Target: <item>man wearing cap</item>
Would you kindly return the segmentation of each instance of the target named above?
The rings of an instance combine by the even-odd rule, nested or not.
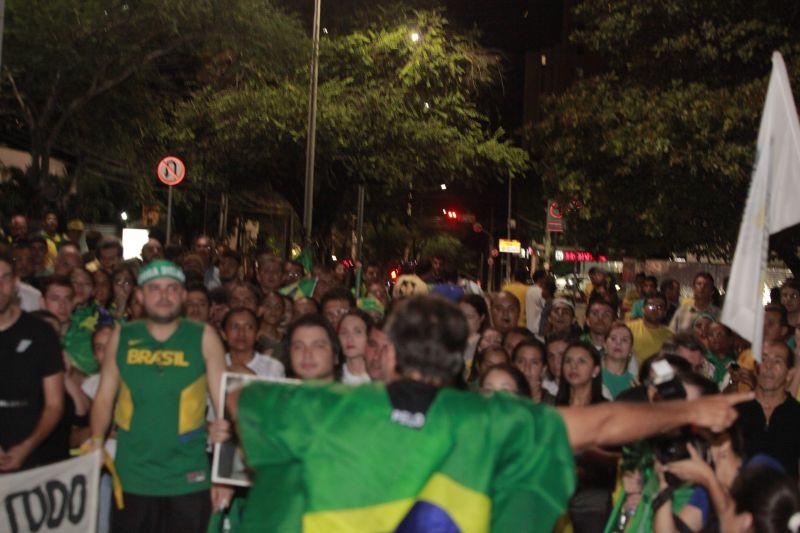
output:
[[[547,331],[548,334],[561,333],[571,334],[577,336],[579,331],[575,322],[575,308],[573,303],[564,298],[555,298],[552,303],[549,309]]]
[[[114,512],[112,522],[114,531],[205,531],[212,505],[217,509],[229,495],[225,489],[213,487],[209,499],[210,477],[206,448],[206,405],[209,392],[215,406],[219,406],[219,387],[224,364],[222,343],[212,327],[180,317],[186,293],[184,288],[185,276],[178,266],[166,260],[155,260],[144,267],[138,277],[137,299],[143,304],[147,318],[116,326],[106,349],[111,356],[103,360],[99,389],[91,411],[92,448],[100,447],[110,426],[115,398],[114,420],[117,430],[116,466],[122,483],[124,507]]]
[[[83,238],[83,234],[85,229],[84,223],[79,219],[70,219],[67,224],[66,234],[69,241],[76,244],[79,248],[81,254],[87,253],[88,249],[87,244]]]

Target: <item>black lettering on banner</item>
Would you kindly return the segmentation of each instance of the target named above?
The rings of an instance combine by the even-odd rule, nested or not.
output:
[[[21,497],[28,527],[27,530],[35,533],[41,528],[44,523],[47,516],[47,500],[40,486],[30,491],[25,491],[9,494],[6,498],[5,505],[12,533],[16,533],[22,531],[17,522],[13,506],[13,499],[17,497]],[[41,514],[38,518],[34,518],[30,499],[31,495],[35,495],[38,500]]]
[[[49,510],[47,524],[48,529],[54,529],[61,525],[66,509],[66,504],[68,496],[67,488],[64,484],[57,480],[51,480],[44,485],[48,496]],[[56,498],[56,493],[60,493],[60,502]]]
[[[33,489],[9,494],[5,497],[4,505],[10,528],[12,533],[17,533],[25,531],[37,532],[46,524],[47,529],[56,529],[60,527],[65,516],[73,524],[78,524],[83,520],[86,509],[87,481],[84,475],[79,474],[73,477],[69,488],[59,480],[52,480],[44,483],[44,491],[40,485]],[[18,520],[18,514],[15,510],[15,499],[22,502],[26,524],[20,524]],[[40,514],[35,516],[34,501],[38,501]]]
[[[84,475],[78,475],[72,478],[70,492],[68,518],[71,523],[78,524],[83,519],[86,505],[86,479]],[[79,507],[75,510],[75,496],[77,492],[76,488],[80,488],[80,498]]]

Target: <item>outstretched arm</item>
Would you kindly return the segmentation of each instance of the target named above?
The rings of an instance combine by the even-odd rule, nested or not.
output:
[[[696,425],[717,432],[729,427],[738,418],[734,405],[753,398],[752,392],[709,396],[691,401],[671,401],[652,403],[615,402],[585,407],[567,407],[558,409],[564,419],[572,448],[578,451],[593,446],[612,446],[624,444],[678,428],[685,425]]]

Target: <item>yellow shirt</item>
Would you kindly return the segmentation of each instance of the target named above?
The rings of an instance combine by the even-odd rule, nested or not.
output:
[[[660,325],[656,328],[650,328],[646,326],[643,318],[639,318],[626,323],[633,333],[633,351],[636,358],[640,365],[644,360],[660,351],[664,342],[672,339],[674,335],[672,331],[665,326]]]

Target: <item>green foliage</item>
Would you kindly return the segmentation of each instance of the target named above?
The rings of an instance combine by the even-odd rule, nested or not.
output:
[[[502,131],[488,131],[487,119],[477,108],[476,97],[499,77],[499,59],[478,47],[474,38],[452,34],[439,12],[420,12],[407,19],[338,36],[322,36],[317,128],[315,234],[324,236],[333,222],[354,211],[355,190],[358,182],[367,182],[370,199],[408,189],[412,183],[416,192],[456,178],[478,186],[491,180],[523,175],[529,166],[526,152],[513,146]],[[275,192],[284,196],[299,214],[302,208],[308,77],[306,64],[298,64],[295,74],[276,84],[249,83],[222,90],[202,90],[178,108],[170,136],[196,148],[204,167],[243,194]],[[412,31],[420,31],[421,39],[414,44],[409,37]]]
[[[791,70],[800,45],[797,24],[800,20],[800,9],[796,2],[608,0],[588,0],[577,9],[584,26],[572,36],[575,42],[608,61],[608,73],[578,82],[563,95],[552,97],[544,105],[552,112],[530,131],[531,150],[546,193],[562,199],[579,199],[583,206],[569,214],[569,239],[608,252],[641,256],[656,256],[684,250],[711,253],[729,253],[735,241],[750,179],[759,119],[764,99],[772,49],[782,50]]]

